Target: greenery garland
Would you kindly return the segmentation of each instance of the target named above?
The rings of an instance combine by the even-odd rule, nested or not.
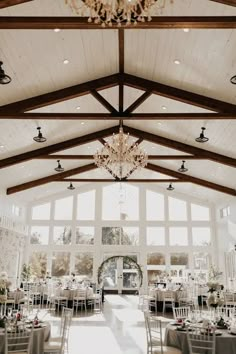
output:
[[[99,267],[97,273],[98,280],[98,284],[100,284],[102,281],[102,275],[104,266],[111,261],[114,260],[121,258],[123,258],[123,261],[128,263],[131,264],[131,263],[135,265],[135,266],[138,271],[139,279],[139,283],[140,281],[139,287],[141,287],[143,282],[143,273],[141,268],[139,264],[134,260],[130,257],[129,256],[115,255],[117,256],[112,256],[103,261]]]

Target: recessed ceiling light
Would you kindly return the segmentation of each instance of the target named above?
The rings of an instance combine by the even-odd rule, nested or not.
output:
[[[62,62],[65,64],[69,64],[69,60],[67,59],[66,59]]]
[[[174,63],[177,65],[181,64],[179,63],[181,62],[177,59],[173,61],[175,62]]]
[[[155,149],[155,146],[152,146],[152,149]]]
[[[86,147],[89,149],[90,149],[90,146]]]
[[[86,123],[83,121],[82,120],[81,125],[84,125]]]
[[[0,147],[1,149],[5,147],[5,146],[1,144]]]
[[[163,105],[161,108],[164,110],[168,109],[167,108],[167,107]]]
[[[80,110],[81,108],[82,107],[78,106],[77,105],[76,110]]]
[[[163,124],[160,122],[156,123],[160,126]]]
[[[55,28],[54,31],[55,32],[57,33],[61,31],[60,28]]]
[[[182,30],[186,33],[190,32],[189,31],[189,28],[185,28]]]

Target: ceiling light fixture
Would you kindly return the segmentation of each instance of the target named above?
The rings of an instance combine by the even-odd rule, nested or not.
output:
[[[48,140],[44,137],[43,136],[41,132],[41,127],[37,127],[38,132],[38,136],[36,136],[32,139],[35,141],[39,143],[47,142],[45,141]]]
[[[169,191],[173,191],[175,189],[172,185],[172,183],[170,183],[168,187],[166,189]]]
[[[189,31],[189,28],[185,28],[182,30],[186,33],[190,32]]]
[[[236,75],[232,76],[234,77],[231,77],[230,81],[231,83],[236,85]]]
[[[201,127],[202,131],[200,134],[200,136],[195,139],[196,142],[203,143],[208,141],[210,139],[204,136],[204,132],[206,129],[205,127]]]
[[[188,171],[188,169],[184,166],[186,165],[184,165],[186,161],[182,160],[182,162],[181,166],[178,170],[178,171],[183,173]]]
[[[168,109],[167,108],[167,107],[163,105],[162,108],[164,110]]]
[[[66,58],[63,62],[63,64],[67,65],[68,63],[69,65],[69,60],[67,59]]]
[[[2,68],[3,63],[4,62],[0,61],[0,84],[9,84],[11,81],[12,80],[10,76],[6,75],[3,69]]]
[[[82,108],[79,106],[77,106],[76,109],[79,110]]]
[[[59,172],[63,172],[64,170],[65,169],[61,166],[60,161],[61,160],[57,160],[58,165],[55,169],[55,171]]]
[[[122,180],[123,179],[127,179],[133,172],[146,166],[148,161],[148,157],[145,151],[141,149],[137,143],[133,143],[130,138],[129,134],[124,134],[123,128],[121,124],[118,134],[114,134],[110,143],[105,143],[101,150],[96,152],[94,156],[95,163],[98,167],[106,170],[111,173],[114,178]]]
[[[93,22],[96,24],[101,24],[102,27],[111,26],[114,24],[120,26],[125,25],[123,26],[131,25],[131,24],[135,25],[139,22],[152,21],[151,12],[153,13],[158,11],[161,12],[164,8],[167,2],[173,3],[174,0],[127,0],[83,0],[83,3],[79,0],[65,0],[65,3],[70,6],[73,12],[77,13],[80,16],[84,16],[89,10],[89,15],[88,22]]]
[[[179,63],[181,62],[177,59],[173,61],[175,62],[174,63],[177,65],[181,64]]]
[[[60,28],[55,28],[54,31],[55,32],[57,33],[61,31]]]
[[[69,190],[74,190],[75,188],[71,182],[70,185],[66,188]]]

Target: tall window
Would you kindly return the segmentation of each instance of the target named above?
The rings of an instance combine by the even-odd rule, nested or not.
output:
[[[70,269],[70,253],[68,252],[53,252],[52,261],[52,272],[51,270],[52,276],[58,277],[66,275],[69,275]]]
[[[171,227],[169,228],[170,244],[172,246],[187,246],[188,244],[188,232],[186,227]]]
[[[80,220],[94,220],[95,216],[95,190],[91,190],[93,191],[90,191],[78,194],[77,203],[77,219]]]
[[[49,241],[49,227],[47,226],[32,226],[31,229],[30,243],[36,245],[47,245]]]
[[[146,231],[147,235],[147,245],[151,246],[164,246],[165,244],[165,228],[163,227],[147,227]]]
[[[55,220],[72,220],[73,202],[73,197],[71,196],[72,197],[68,197],[61,199],[59,199],[55,201]]]
[[[46,203],[44,204],[38,205],[32,208],[32,220],[49,220],[50,218],[50,213],[51,205],[50,203]]]
[[[178,199],[170,197],[168,198],[169,204],[169,219],[175,221],[186,221],[187,219],[187,204],[185,201]]]
[[[147,190],[146,195],[146,210],[147,220],[160,220],[158,221],[164,220],[165,215],[164,214],[164,195],[153,191]]]
[[[210,218],[209,213],[209,208],[207,207],[202,206],[195,204],[191,204],[191,214],[192,220],[201,221],[209,221]]]

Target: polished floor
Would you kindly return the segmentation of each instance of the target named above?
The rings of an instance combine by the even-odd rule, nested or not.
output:
[[[143,354],[147,352],[146,343],[146,337],[144,319],[142,311],[138,307],[138,296],[132,295],[106,295],[102,311],[100,312],[87,311],[87,315],[83,312],[78,312],[73,318],[70,332],[68,350],[68,354]],[[60,321],[57,315],[47,315],[45,319],[49,320],[52,325],[52,335],[57,335]]]

